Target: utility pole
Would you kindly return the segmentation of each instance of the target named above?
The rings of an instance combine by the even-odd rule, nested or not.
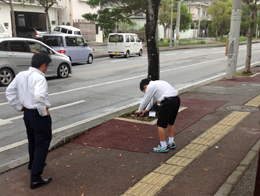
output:
[[[176,33],[175,46],[178,46],[179,44],[179,37],[180,23],[180,19],[181,5],[181,1],[178,1],[177,9],[177,13],[176,28]]]
[[[198,38],[200,35],[200,26],[201,12],[201,3],[199,2],[200,7],[199,10],[199,18],[198,31]]]
[[[255,40],[257,40],[258,30],[258,22],[256,25],[256,33]],[[257,12],[257,18],[258,20],[259,13],[259,9]]]
[[[173,33],[172,29],[173,15],[173,0],[172,0],[171,11],[171,19],[170,32],[170,47],[172,47],[172,31]]]
[[[237,58],[238,54],[239,40],[239,36],[241,19],[242,5],[242,0],[234,0],[232,6],[231,24],[230,29],[229,43],[227,59],[226,75],[226,79],[232,79],[236,78]]]

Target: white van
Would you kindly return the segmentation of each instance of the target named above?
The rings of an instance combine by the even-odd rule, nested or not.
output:
[[[81,35],[80,29],[70,26],[62,25],[55,27],[52,33],[53,34],[68,34]]]
[[[142,56],[143,52],[142,43],[138,38],[137,34],[129,33],[110,33],[108,39],[108,56],[109,54],[110,58],[113,58],[113,56],[125,56],[127,59],[130,55],[134,54],[138,54],[136,55]]]

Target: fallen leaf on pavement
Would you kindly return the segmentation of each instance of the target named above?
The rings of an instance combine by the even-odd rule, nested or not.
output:
[[[14,187],[11,189],[14,190],[16,188]]]
[[[98,163],[100,161],[95,161],[95,163]]]
[[[81,196],[84,196],[84,194],[83,192]]]
[[[165,164],[163,163],[165,162],[161,162],[161,165]]]
[[[82,143],[85,145],[87,145],[87,143]]]
[[[132,177],[133,178],[134,178],[133,174]]]
[[[72,155],[72,153],[69,154]]]
[[[154,185],[155,184],[159,183],[157,181],[153,181]]]
[[[117,158],[117,159],[121,157],[123,155],[120,154]]]
[[[81,189],[85,187],[83,186],[80,187]]]
[[[136,150],[140,149],[138,148],[134,149]]]
[[[82,152],[82,154],[85,154],[85,152]]]
[[[10,178],[6,178],[5,181],[8,181],[9,179]]]
[[[205,171],[209,171],[209,169],[204,168]]]
[[[149,139],[153,139],[153,137],[148,137]]]
[[[219,153],[221,157],[223,157],[225,156],[221,153]]]
[[[133,179],[132,182],[135,182],[136,180],[137,179]]]
[[[70,165],[66,165],[67,168],[71,166]]]
[[[103,147],[98,147],[99,149]]]

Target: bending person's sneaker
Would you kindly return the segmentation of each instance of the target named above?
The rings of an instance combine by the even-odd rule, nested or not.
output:
[[[176,146],[174,142],[170,143],[169,144],[169,139],[167,142],[168,149],[169,148],[173,149],[177,147]]]
[[[47,184],[53,179],[50,177],[46,179],[42,179],[41,181],[37,182],[31,182],[30,185],[31,189],[34,189]]]
[[[163,147],[161,147],[160,143],[158,146],[153,148],[153,152],[164,153],[164,152],[168,152],[169,150],[167,146]]]

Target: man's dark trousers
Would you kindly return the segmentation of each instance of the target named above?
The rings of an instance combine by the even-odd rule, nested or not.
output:
[[[52,136],[52,131],[51,129],[52,121],[50,116],[43,116],[45,117],[40,116],[37,110],[38,109],[25,109],[24,112],[24,120],[27,131],[28,142],[29,154],[29,162],[28,169],[31,169],[31,182],[38,182],[42,180],[41,175],[43,171],[44,166],[51,140]]]

